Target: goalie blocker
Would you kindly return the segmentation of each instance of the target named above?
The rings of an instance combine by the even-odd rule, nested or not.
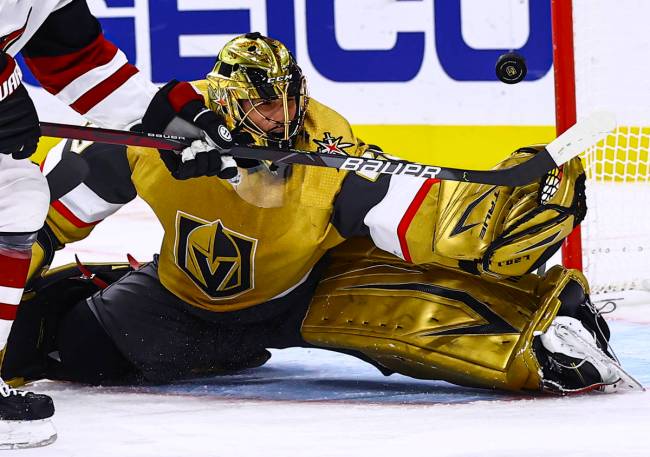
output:
[[[609,390],[641,388],[608,353],[608,325],[589,303],[585,278],[578,272],[556,266],[544,276],[529,274],[505,283],[492,282],[461,271],[438,266],[425,268],[406,263],[357,238],[338,248],[316,287],[323,263],[319,265],[305,283],[285,297],[248,310],[223,314],[206,319],[207,314],[188,306],[165,290],[157,280],[156,261],[134,272],[128,265],[88,265],[86,270],[73,265],[50,271],[34,284],[34,293],[21,307],[8,344],[1,375],[19,382],[43,378],[62,379],[94,384],[164,382],[183,377],[219,374],[262,365],[270,358],[267,348],[321,347],[353,355],[378,367],[386,376],[395,372],[422,379],[440,379],[466,386],[511,390],[545,391],[563,393],[596,389]],[[99,289],[112,282],[113,286],[98,293]],[[573,336],[567,336],[566,327],[572,327]],[[146,290],[148,301],[139,299]],[[175,325],[161,325],[162,320]]]

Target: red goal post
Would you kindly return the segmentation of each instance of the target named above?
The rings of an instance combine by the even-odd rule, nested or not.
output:
[[[610,111],[616,114],[619,128],[596,146],[584,152],[583,157],[587,174],[587,217],[581,226],[568,238],[563,247],[563,262],[566,267],[582,269],[589,279],[593,293],[635,290],[650,290],[650,29],[647,24],[650,19],[650,0],[550,0],[552,9],[552,35],[553,41],[556,113],[556,127],[559,134],[593,111]]]
[[[552,16],[552,30],[556,110],[556,132],[558,136],[576,123],[575,71],[574,62],[572,0],[551,0]],[[582,270],[582,257],[581,230],[578,225],[565,241],[562,248],[562,260],[565,267]]]

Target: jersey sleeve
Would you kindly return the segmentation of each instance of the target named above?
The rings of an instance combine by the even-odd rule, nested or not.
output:
[[[434,230],[432,223],[437,208],[438,186],[439,180],[380,174],[350,173],[346,177],[335,200],[332,223],[345,239],[357,236],[370,237],[376,246],[409,262],[418,263],[419,250],[430,248]],[[383,154],[370,148],[361,155],[374,158]]]
[[[431,257],[431,243],[434,231],[434,218],[430,215],[437,210],[438,180],[382,174],[366,171],[349,172],[313,167],[306,167],[301,199],[311,206],[325,207],[331,211],[330,221],[340,238],[369,237],[377,247],[410,262],[420,263]],[[373,159],[400,159],[383,153],[379,147],[365,143],[355,135],[348,121],[335,111],[311,98],[304,123],[305,136],[296,143],[296,148],[320,153],[343,155]]]
[[[156,86],[141,74],[136,67],[128,62],[125,54],[104,37],[99,21],[91,14],[85,0],[62,1],[59,8],[50,15],[22,50],[25,61],[34,75],[45,89],[56,96],[90,121],[100,126],[121,129],[127,128],[140,120],[157,90]]]
[[[95,226],[136,197],[136,191],[131,179],[131,171],[127,158],[126,147],[68,140],[60,143],[50,151],[42,165],[42,169],[48,180],[51,194],[51,202],[46,224],[60,242],[64,244],[82,239],[89,235]]]

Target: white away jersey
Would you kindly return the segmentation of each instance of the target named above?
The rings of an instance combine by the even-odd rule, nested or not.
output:
[[[100,126],[123,129],[140,120],[157,89],[153,84],[141,75],[135,67],[128,62],[124,53],[104,37],[99,22],[90,12],[85,0],[0,0],[0,50],[14,56],[21,51],[29,68],[45,89],[54,94],[86,118]]]

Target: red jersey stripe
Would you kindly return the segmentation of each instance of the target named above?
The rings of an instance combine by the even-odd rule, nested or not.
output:
[[[100,221],[89,223],[83,221],[75,216],[60,200],[56,200],[49,205],[53,208],[62,216],[76,227],[79,228],[84,228],[91,227],[97,225]]]
[[[427,179],[418,191],[399,223],[397,229],[397,233],[401,249],[404,259],[408,262],[412,262],[406,239],[406,234],[410,225],[426,196],[433,184],[440,182],[440,179]]]
[[[8,320],[12,321],[16,319],[18,307],[17,305],[0,303],[0,320]]]
[[[138,69],[134,66],[127,63],[106,79],[92,88],[70,105],[74,110],[83,115],[107,97],[127,81],[133,76],[138,73]]]
[[[34,75],[45,89],[55,95],[77,78],[93,69],[108,63],[114,58],[118,51],[117,47],[101,34],[87,46],[75,52],[59,56],[35,57],[25,57],[25,61]]]
[[[204,100],[202,95],[198,94],[191,84],[187,82],[180,82],[169,92],[168,97],[170,103],[175,111],[178,112],[190,101],[195,100],[199,101],[203,103]]]

